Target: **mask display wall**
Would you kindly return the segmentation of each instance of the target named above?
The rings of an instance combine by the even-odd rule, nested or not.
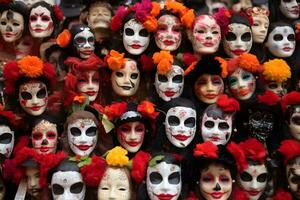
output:
[[[77,86],[77,90],[81,93],[82,93],[88,96],[89,100],[89,102],[93,102],[97,98],[99,90],[100,79],[99,76],[99,72],[94,70],[88,70],[79,74]]]
[[[87,59],[88,58],[94,53],[95,47],[95,37],[93,33],[89,27],[85,25],[79,24],[77,25],[72,26],[71,31],[74,36],[73,41],[73,45],[74,49],[79,57],[83,59]]]
[[[280,3],[279,8],[282,14],[286,17],[290,19],[295,19],[299,18],[299,5],[297,1],[298,0],[290,0],[288,1],[284,0],[280,0]]]
[[[39,184],[40,178],[40,173],[38,168],[28,167],[27,167],[25,171],[26,180],[27,186],[27,192],[32,198],[33,199],[39,199],[41,198],[43,194],[42,193],[42,189]]]
[[[104,2],[98,1],[96,2],[91,4],[88,11],[87,21],[88,25],[92,30],[101,29],[109,29],[109,24],[112,16],[112,12],[110,4]]]
[[[298,141],[300,141],[300,106],[292,106],[290,113],[291,111],[290,117],[288,123],[289,131],[293,138],[297,140]]]
[[[15,134],[13,130],[8,126],[3,124],[1,124],[0,127],[0,154],[6,155],[5,156],[6,158],[10,157],[11,154],[13,150],[14,146],[15,138]]]
[[[248,123],[250,135],[255,138],[262,142],[265,142],[268,137],[270,136],[273,131],[274,125],[274,117],[271,113],[259,110],[249,115],[249,119]]]

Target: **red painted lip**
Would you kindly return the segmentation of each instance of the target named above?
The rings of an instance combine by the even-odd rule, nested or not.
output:
[[[250,190],[252,191],[247,191],[247,193],[251,196],[256,196],[261,192],[256,190]]]
[[[284,47],[283,50],[287,52],[291,51],[293,49],[289,47]]]
[[[134,49],[140,49],[142,46],[138,44],[134,44],[130,46]]]
[[[176,93],[172,91],[165,91],[164,94],[168,97],[173,97]]]
[[[169,194],[162,194],[156,195],[155,193],[155,196],[157,196],[159,200],[171,200],[174,196],[175,198],[176,194],[175,195]]]
[[[47,147],[40,147],[40,149],[39,150],[44,153],[45,153],[51,150],[53,148]]]
[[[164,40],[163,43],[167,46],[173,45],[175,42],[171,40]]]
[[[11,37],[15,35],[16,34],[9,33],[5,33],[6,38],[7,37]]]
[[[222,192],[214,192],[209,194],[215,199],[219,199],[225,194]]]
[[[215,94],[205,94],[204,97],[208,99],[213,99],[217,97],[219,95]]]
[[[236,55],[238,56],[242,54],[243,53],[245,53],[245,50],[241,49],[235,49],[237,50],[232,50],[231,52]]]
[[[34,111],[38,111],[43,107],[41,106],[32,106],[34,107],[30,107],[28,108]]]
[[[178,140],[183,141],[187,140],[187,139],[191,137],[189,136],[179,134],[177,135],[171,135]]]
[[[134,147],[135,147],[141,144],[141,142],[131,141],[127,142],[126,142],[129,146]]]
[[[218,142],[220,139],[220,138],[216,136],[212,136],[211,138],[210,136],[210,140],[214,142]]]
[[[202,44],[207,47],[211,47],[214,46],[214,43],[210,42],[206,42]]]
[[[81,53],[86,55],[90,55],[94,52],[91,50],[84,50],[82,51],[81,52]]]
[[[89,96],[93,96],[97,93],[94,91],[86,91],[88,92],[83,92]]]
[[[250,93],[249,89],[242,89],[239,91],[239,95],[244,96],[248,95]]]
[[[85,151],[92,147],[93,146],[87,145],[75,145],[74,143],[74,146],[83,151]]]
[[[33,31],[39,33],[44,31],[45,30],[40,28],[36,28],[32,30],[35,30]]]
[[[299,14],[299,9],[294,9],[289,11],[292,13],[295,14]]]

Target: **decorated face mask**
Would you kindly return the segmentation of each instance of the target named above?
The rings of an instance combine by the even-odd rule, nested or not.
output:
[[[242,54],[250,51],[252,46],[252,35],[250,27],[247,26],[243,24],[233,23],[228,25],[228,32],[225,37],[223,42],[225,53],[229,56],[233,58],[238,56]]]
[[[282,58],[289,57],[294,53],[295,49],[296,42],[295,39],[295,34],[294,30],[291,27],[287,26],[278,26],[269,33],[266,45],[269,51],[275,56]]]
[[[139,55],[143,53],[146,50],[149,45],[150,40],[150,36],[149,32],[145,29],[143,25],[135,20],[136,19],[132,19],[125,23],[123,31],[123,44],[125,48],[130,54],[135,55]]]
[[[3,38],[6,42],[13,42],[21,38],[24,28],[24,19],[22,15],[20,13],[14,12],[10,10],[5,10],[2,14],[0,20],[0,28],[1,34]]]
[[[98,5],[99,6],[94,6],[90,8],[87,19],[88,25],[90,28],[94,30],[98,28],[105,28],[105,29],[109,28],[109,24],[112,16],[111,17],[111,12],[107,7]]]
[[[174,98],[178,97],[182,94],[184,85],[184,72],[182,68],[176,65],[172,65],[172,68],[170,72],[165,75],[160,74],[156,71],[155,80],[155,85],[156,91],[160,98],[164,100],[165,101],[169,101]]]
[[[199,184],[200,186],[200,192],[205,199],[208,200],[228,200],[232,191],[232,178],[229,169],[223,168],[225,167],[219,164],[211,164],[207,169],[203,169],[203,171],[201,172]]]
[[[245,171],[240,174],[238,174],[238,181],[241,187],[246,193],[249,199],[250,200],[258,200],[264,191],[267,185],[267,170],[264,164],[260,165],[249,165],[249,166]]]
[[[43,120],[37,124],[33,129],[32,134],[32,145],[35,150],[40,154],[45,154],[54,153],[56,152],[58,136],[56,124],[54,124],[48,121],[44,120]]]
[[[45,38],[51,36],[51,35],[54,30],[54,26],[53,21],[51,17],[50,11],[47,8],[40,6],[37,7],[32,9],[30,13],[29,24],[29,28],[31,35],[35,38]]]
[[[15,138],[14,133],[8,126],[4,125],[0,125],[0,153],[4,155],[5,155],[6,158],[9,158],[13,150]]]
[[[221,31],[219,26],[216,22],[216,21],[212,16],[206,15],[202,15],[196,18],[191,38],[191,40],[193,47],[194,52],[198,53],[199,54],[212,54],[216,52],[218,50],[221,39]]]
[[[300,181],[300,165],[298,164],[291,164],[286,166],[286,175],[288,183],[289,188],[291,192],[292,192],[296,199],[300,199],[300,193],[299,189]]]
[[[75,47],[79,56],[83,59],[87,59],[88,58],[94,53],[95,45],[95,39],[94,35],[90,30],[89,28],[83,28],[83,31],[82,31],[78,33],[74,36],[73,44]]]
[[[173,164],[169,164],[165,162],[162,162],[152,167],[148,167],[147,171],[147,175],[146,182],[148,196],[149,196],[150,200],[160,200],[165,199],[176,200],[179,198],[181,191],[181,168],[177,165]]]
[[[24,83],[19,86],[19,98],[20,104],[24,111],[29,114],[35,116],[41,115],[46,109],[48,100],[48,94],[46,85],[43,82],[39,81],[30,81],[25,83]]]
[[[300,107],[297,107],[291,116],[288,124],[289,128],[289,130],[291,134],[293,137],[294,138],[298,141],[300,141]]]
[[[120,69],[113,71],[111,77],[112,87],[115,93],[120,96],[131,96],[135,94],[136,93],[139,86],[140,80],[140,73],[137,64],[134,60],[128,59],[126,62],[124,67]]]
[[[264,86],[265,90],[268,90],[273,92],[279,96],[280,97],[281,97],[287,93],[287,83],[285,82],[280,82],[282,83],[272,81],[268,81]]]
[[[299,16],[299,6],[297,1],[295,0],[280,0],[280,3],[279,8],[283,15],[290,19],[297,19]]]
[[[30,55],[32,49],[34,45],[34,43],[32,37],[28,35],[24,36],[23,36],[15,47],[15,51],[16,57],[17,60],[21,59],[26,56],[29,55]]]
[[[221,8],[227,8],[227,5],[225,3],[221,2],[213,2],[213,0],[208,4],[207,5],[209,9],[209,14],[211,14],[211,15],[217,12],[219,12],[217,11]],[[208,2],[207,0],[206,2]]]
[[[91,153],[94,149],[97,143],[98,138],[98,134],[96,125],[94,121],[90,119],[78,119],[68,125],[68,142],[71,149],[74,153],[75,155],[84,156],[90,155]]]
[[[39,184],[40,177],[40,173],[38,168],[34,168],[28,167],[30,168],[26,168],[25,172],[27,185],[27,192],[31,197],[35,197],[32,199],[40,199],[42,195],[42,190]]]
[[[161,50],[172,51],[177,50],[181,43],[182,37],[181,28],[181,24],[179,20],[176,16],[170,15],[162,15],[158,20],[158,28],[155,34],[155,40],[156,44]]]
[[[248,122],[249,127],[250,135],[255,138],[262,142],[265,142],[266,140],[272,132],[273,130],[274,125],[273,116],[272,114],[265,112],[257,111],[249,116],[249,124]]]
[[[188,146],[194,138],[196,130],[196,112],[194,109],[186,107],[178,106],[177,106],[168,110],[167,115],[166,113],[165,126],[166,134],[169,141],[175,146],[179,148],[184,148]]]
[[[195,94],[198,99],[199,100],[205,103],[210,104],[215,103],[221,94],[223,94],[224,90],[224,83],[221,77],[217,75],[202,74],[198,79],[197,79],[194,85],[194,90]]]
[[[59,171],[54,173],[51,180],[52,194],[54,200],[62,200],[66,199],[79,200],[84,200],[85,197],[86,187],[83,181],[82,177],[80,173],[75,171]]]
[[[241,68],[237,68],[235,72],[231,74],[228,78],[228,82],[230,91],[234,97],[235,98],[238,100],[246,100],[250,98],[254,93],[256,88],[256,80],[252,73],[248,72]]]
[[[93,102],[96,98],[98,94],[99,90],[99,81],[100,83],[99,77],[99,73],[98,71],[90,70],[81,74],[79,78],[78,76],[78,83],[77,85],[78,91],[88,96],[90,102]]]
[[[253,25],[251,27],[252,32],[253,36],[253,39],[254,43],[263,43],[267,35],[269,24],[269,20],[267,16],[262,15],[258,15],[256,16],[252,16],[253,20]]]
[[[124,200],[129,200],[131,199],[131,195],[130,182],[128,175],[125,170],[125,169],[121,168],[117,168],[109,167],[106,170],[104,175],[99,185],[98,190],[98,200],[109,200],[113,199]]]

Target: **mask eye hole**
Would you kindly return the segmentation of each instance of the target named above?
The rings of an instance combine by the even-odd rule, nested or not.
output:
[[[237,39],[236,35],[232,32],[228,32],[225,38],[226,38],[227,41],[233,41]]]
[[[40,132],[33,132],[32,134],[32,138],[35,140],[41,140],[42,138],[42,133]]]
[[[228,130],[229,128],[229,127],[228,123],[224,122],[220,122],[219,125],[219,129],[222,130]]]
[[[139,31],[139,35],[143,37],[148,37],[149,35],[148,31],[146,29],[142,29]]]
[[[46,136],[47,136],[48,139],[55,139],[57,134],[54,132],[47,132]]]
[[[292,122],[293,123],[297,125],[300,125],[300,116],[294,116],[294,118],[293,116],[291,120]]]
[[[244,33],[241,37],[241,40],[245,42],[247,42],[251,41],[252,37],[250,32],[248,32]]]
[[[149,175],[151,183],[154,184],[158,184],[162,182],[163,178],[160,173],[156,172],[153,172]]]
[[[95,127],[91,127],[86,130],[86,135],[91,137],[95,136],[97,132],[97,128]]]
[[[174,76],[172,80],[173,80],[174,83],[182,83],[183,79],[183,76],[181,75],[177,75],[175,76]]]
[[[137,79],[138,77],[138,73],[132,73],[130,77],[132,78],[130,79]]]
[[[289,34],[287,38],[289,41],[295,41],[295,35],[293,34]]]
[[[274,42],[275,41],[279,41],[283,40],[283,36],[280,34],[275,34],[273,37]]]
[[[33,22],[37,21],[37,17],[35,15],[31,15],[33,16],[30,16],[30,21]]]
[[[267,178],[267,173],[262,173],[264,174],[260,174],[257,178],[257,181],[263,183],[261,182],[266,182]]]
[[[76,137],[76,136],[80,136],[81,134],[81,130],[80,129],[76,127],[72,127],[70,130],[71,134]]]
[[[170,126],[178,126],[180,123],[180,121],[178,117],[174,116],[169,116],[168,118],[168,122]]]
[[[180,182],[180,173],[178,172],[173,172],[170,176],[169,174],[168,181],[170,184],[179,184]]]
[[[202,181],[206,183],[212,182],[214,179],[212,175],[208,174],[209,175],[205,175],[202,177]]]
[[[279,87],[277,83],[276,82],[272,82],[268,84],[268,88],[273,89],[275,89]]]
[[[212,121],[206,121],[204,124],[205,127],[209,128],[213,128],[215,123]]]
[[[189,118],[184,121],[184,125],[187,127],[191,128],[195,126],[195,118],[191,117]]]
[[[39,99],[47,97],[46,96],[47,92],[45,88],[44,88],[40,90],[39,90],[37,94],[37,96]]]
[[[134,30],[130,28],[126,28],[125,30],[125,34],[128,36],[133,36],[134,34]]]
[[[55,195],[62,195],[64,193],[64,189],[61,185],[57,184],[53,184],[52,186],[52,190]]]
[[[82,191],[84,186],[82,182],[77,182],[79,183],[73,183],[75,184],[71,185],[70,190],[71,193],[78,194]]]
[[[89,43],[93,44],[94,42],[94,37],[89,37],[88,40]]]
[[[228,80],[230,87],[232,87],[236,85],[237,83],[238,82],[236,77],[229,77]]]
[[[21,95],[22,99],[27,100],[33,99],[32,98],[32,97],[31,93],[27,92],[21,92]]]
[[[116,76],[119,77],[123,77],[123,73],[120,72],[116,72]]]
[[[159,74],[158,77],[158,81],[161,82],[167,82],[168,80],[168,78],[166,76],[162,75]]]
[[[240,176],[241,180],[245,182],[249,182],[252,181],[252,177],[248,172],[244,172],[240,174]]]
[[[12,134],[10,133],[2,133],[4,134],[0,135],[0,143],[3,144],[7,144],[11,143],[12,139]]]

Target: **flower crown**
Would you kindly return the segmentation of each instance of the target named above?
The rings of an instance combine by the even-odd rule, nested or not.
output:
[[[266,8],[256,7],[250,7],[252,8],[248,8],[247,7],[246,12],[249,16],[264,16],[268,17],[269,15],[269,10],[265,9]]]
[[[300,146],[299,142],[298,142],[294,140],[290,139],[291,140],[286,140],[282,141],[278,150],[284,157],[284,164],[287,165],[289,160],[293,159],[299,156],[300,156]]]
[[[282,59],[274,59],[267,62],[263,63],[263,73],[262,71],[263,79],[266,80],[273,81],[281,83],[285,81],[287,81],[287,79],[291,78],[291,70],[288,64]]]
[[[256,56],[252,54],[248,53],[244,53],[239,56],[240,57],[232,58],[227,61],[227,70],[229,74],[232,74],[237,68],[241,68],[249,72],[253,73],[257,73],[261,72],[262,68]]]
[[[210,141],[205,141],[207,142],[197,144],[193,151],[194,158],[195,157],[202,157],[207,158],[214,159],[218,158],[218,147],[215,145]]]

